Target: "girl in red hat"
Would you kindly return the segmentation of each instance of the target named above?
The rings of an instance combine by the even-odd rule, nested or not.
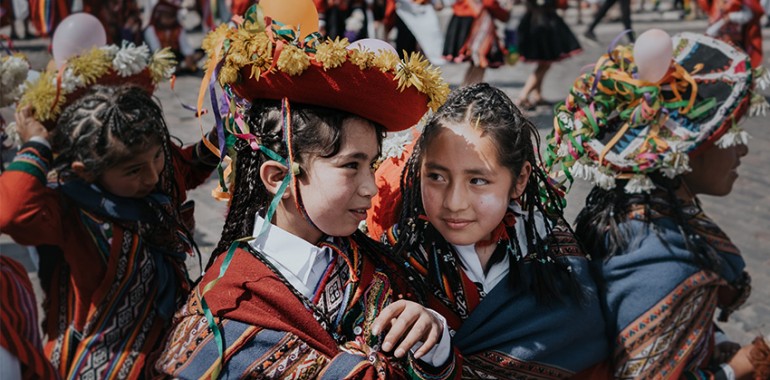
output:
[[[184,307],[177,312],[174,329],[154,366],[164,376],[187,379],[227,377],[302,378],[456,378],[459,370],[442,317],[419,304],[422,293],[412,287],[401,262],[358,230],[377,191],[372,168],[379,155],[383,131],[405,129],[417,122],[425,112],[446,95],[447,86],[428,63],[416,55],[404,63],[393,53],[346,49],[347,40],[319,41],[313,32],[306,37],[296,36],[294,27],[277,20],[267,25],[258,7],[251,8],[237,29],[222,25],[203,41],[211,60],[204,86],[217,80],[223,87],[226,114],[221,116],[222,147],[229,168],[222,179],[231,183],[219,193],[231,198],[222,236],[203,277]]]

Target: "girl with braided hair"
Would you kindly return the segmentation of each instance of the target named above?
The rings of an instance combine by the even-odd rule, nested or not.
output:
[[[226,113],[222,116],[221,134],[226,136],[221,149],[233,174],[223,176],[224,188],[216,194],[228,197],[230,204],[221,238],[204,275],[186,303],[176,314],[174,327],[155,366],[160,376],[174,378],[290,378],[327,379],[456,378],[460,376],[447,329],[441,316],[423,307],[399,261],[357,229],[377,192],[372,168],[380,153],[383,130],[400,131],[418,122],[432,103],[442,102],[448,87],[424,58],[415,54],[405,63],[394,52],[347,49],[347,40],[314,41],[295,38],[295,26],[283,23],[257,5],[245,13],[243,22],[234,26],[221,26],[204,40],[211,60],[207,75],[215,75],[205,86],[217,79],[223,90]],[[418,87],[397,78],[407,72],[426,85]],[[269,59],[279,56],[276,68],[270,68]],[[230,57],[253,57],[240,63]],[[268,31],[276,43],[268,44]],[[252,62],[266,62],[262,68]]]
[[[429,293],[428,306],[444,315],[454,332],[453,339],[464,358],[463,377],[468,378],[532,378],[547,379],[572,377],[603,378],[607,374],[602,364],[608,352],[596,287],[588,272],[588,260],[562,216],[560,193],[547,181],[537,158],[538,134],[533,124],[526,119],[503,92],[485,83],[457,89],[428,121],[403,172],[401,182],[403,205],[398,223],[387,231],[386,238],[400,256],[405,257]]]
[[[65,107],[54,129],[50,131],[33,118],[31,107],[21,107],[15,115],[23,146],[0,179],[0,198],[4,201],[0,216],[0,229],[20,244],[41,246],[41,277],[46,293],[44,331],[48,338],[44,351],[62,378],[141,378],[148,353],[156,348],[168,327],[174,311],[186,297],[190,284],[184,262],[187,255],[192,253],[192,204],[184,204],[186,191],[203,183],[215,167],[217,160],[198,145],[182,148],[172,143],[159,105],[145,89],[131,86],[94,86],[73,103]]]

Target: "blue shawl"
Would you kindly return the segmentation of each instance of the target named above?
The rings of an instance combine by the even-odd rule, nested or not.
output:
[[[678,224],[672,215],[672,207],[659,198],[653,198],[651,204],[631,205],[627,221],[618,225],[629,238],[628,247],[605,260],[593,262],[603,284],[603,308],[614,347],[613,359],[615,375],[619,377],[642,377],[679,378],[686,373],[708,374],[719,363],[710,363],[713,346],[714,318],[717,307],[722,307],[726,315],[742,303],[748,295],[747,276],[744,271],[744,262],[738,250],[724,233],[693,203],[682,207],[682,214],[688,218],[687,222],[695,233],[691,237],[691,244],[704,244],[712,249],[718,266],[716,272],[704,269],[696,263],[695,255],[689,250]]]

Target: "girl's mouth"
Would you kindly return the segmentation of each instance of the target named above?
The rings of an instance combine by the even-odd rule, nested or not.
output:
[[[451,229],[461,229],[465,227],[471,223],[471,221],[469,220],[457,219],[444,219],[444,223]]]
[[[350,209],[352,210],[348,210],[360,221],[365,220],[367,216],[367,210],[369,209]]]

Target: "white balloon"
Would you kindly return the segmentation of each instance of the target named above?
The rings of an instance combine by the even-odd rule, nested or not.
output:
[[[75,13],[62,20],[55,30],[52,41],[52,50],[57,69],[61,68],[69,57],[76,56],[94,47],[102,46],[106,44],[106,33],[103,26],[99,20],[92,15],[85,13]]]
[[[664,31],[660,29],[650,29],[639,36],[633,48],[633,57],[638,69],[638,78],[647,82],[656,83],[662,79],[671,67],[673,55],[673,43],[671,37]]]

